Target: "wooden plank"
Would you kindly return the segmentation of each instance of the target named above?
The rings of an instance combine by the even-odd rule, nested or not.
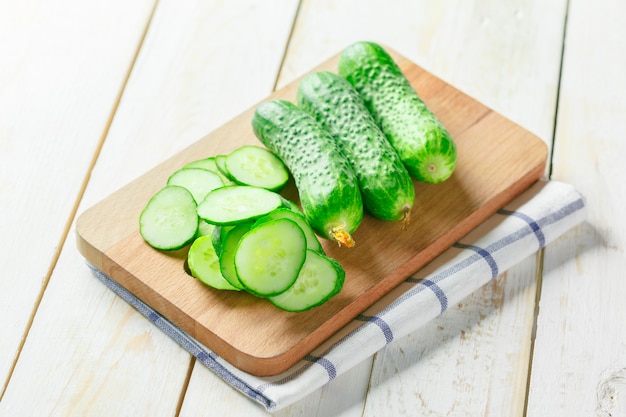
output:
[[[374,302],[483,221],[542,175],[546,160],[546,146],[540,139],[433,76],[389,49],[404,72],[426,103],[448,128],[457,145],[459,159],[455,173],[448,181],[434,186],[416,182],[417,196],[412,215],[420,220],[411,223],[403,233],[398,223],[392,224],[366,216],[354,236],[357,246],[347,249],[328,241],[322,242],[327,254],[341,262],[346,272],[346,282],[340,294],[318,308],[302,313],[289,313],[279,310],[265,300],[242,292],[212,291],[186,273],[184,267],[185,250],[169,253],[152,250],[138,233],[138,217],[150,197],[165,184],[167,178],[176,169],[195,159],[226,153],[243,144],[260,144],[252,133],[250,123],[253,107],[85,212],[77,222],[79,246],[86,256],[97,255],[88,260],[205,345],[241,369],[257,375],[272,375],[284,371],[337,331]],[[270,97],[294,100],[299,78]],[[336,56],[314,70],[336,68]],[[297,192],[293,186],[286,189],[285,196],[294,200]]]
[[[626,222],[623,214],[626,198],[623,157],[626,153],[626,144],[623,139],[626,134],[626,101],[623,94],[626,88],[626,56],[623,52],[626,33],[626,3],[616,0],[603,0],[590,4],[584,1],[572,0],[570,4],[553,163],[553,178],[567,181],[573,184],[587,197],[589,204],[588,222],[545,250],[544,272],[527,416],[565,416],[580,415],[617,416],[626,415],[626,372],[626,341],[624,329],[626,311],[624,307],[626,256]]]
[[[108,194],[199,138],[271,91],[284,49],[297,3],[290,1],[268,3],[254,0],[243,2],[190,2],[160,1],[99,157],[80,207],[81,212]],[[0,406],[1,415],[175,415],[181,399],[190,366],[190,356],[171,339],[91,276],[71,234],[63,250]],[[64,182],[45,182],[51,193],[64,191]],[[124,2],[124,16],[109,19],[120,30],[119,22],[131,10]],[[27,142],[33,148],[45,134]],[[50,174],[46,171],[39,174],[44,178]],[[106,39],[114,39],[107,30]]]
[[[549,143],[551,139],[557,91],[563,25],[566,1],[524,1],[513,4],[457,1],[447,2],[385,2],[367,0],[355,2],[306,1],[302,4],[279,84],[284,85],[305,71],[317,61],[327,57],[327,51],[357,40],[370,39],[391,44],[401,53],[457,87],[532,131]],[[498,278],[498,283],[469,297],[461,306],[450,309],[442,323],[395,344],[377,355],[364,415],[380,415],[391,402],[404,408],[406,415],[427,414],[417,403],[416,396],[422,393],[433,410],[446,410],[452,403],[474,398],[469,409],[461,405],[446,415],[522,415],[530,345],[529,335],[532,330],[537,276],[527,271],[534,271],[537,263],[531,259]],[[489,378],[479,379],[461,388],[454,383],[459,380],[470,381],[476,375],[484,373],[485,360],[469,360],[474,352],[483,350],[494,358]],[[308,404],[312,416],[322,398],[320,391],[285,411],[284,415],[297,412]],[[458,367],[449,367],[451,353],[466,360]],[[392,366],[402,361],[401,355],[410,356],[415,360],[404,359],[405,371]],[[347,405],[339,401],[335,405],[339,414]],[[480,316],[485,310],[490,312],[487,317]],[[498,390],[491,390],[495,380]],[[485,325],[493,331],[482,331]],[[481,407],[488,403],[488,411]]]
[[[35,0],[20,2],[1,2],[0,7],[0,115],[0,206],[3,237],[0,241],[3,268],[0,280],[0,321],[0,379],[3,391],[33,313],[62,243],[91,162],[106,129],[149,19],[154,2],[150,0],[128,3],[120,1],[98,3],[67,0],[53,3]]]

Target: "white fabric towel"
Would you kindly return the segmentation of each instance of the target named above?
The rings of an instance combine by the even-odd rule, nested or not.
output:
[[[239,370],[199,343],[100,271],[92,267],[93,273],[112,290],[129,303],[234,388],[271,411],[281,409],[299,400],[372,355],[391,342],[413,332],[506,270],[539,250],[585,219],[586,199],[570,184],[554,181],[539,181],[438,257],[381,299],[298,363],[280,375],[269,377],[258,377]]]

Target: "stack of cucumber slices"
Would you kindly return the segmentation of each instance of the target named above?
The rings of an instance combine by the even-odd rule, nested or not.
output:
[[[142,237],[153,248],[163,251],[177,250],[188,246],[187,265],[191,275],[210,287],[220,290],[245,291],[268,300],[281,309],[293,312],[305,311],[325,302],[341,291],[346,273],[337,261],[325,255],[319,240],[296,204],[278,194],[289,179],[288,169],[273,153],[262,147],[248,145],[237,148],[230,153],[191,162],[172,174],[165,185],[149,201],[139,217],[139,230]]]

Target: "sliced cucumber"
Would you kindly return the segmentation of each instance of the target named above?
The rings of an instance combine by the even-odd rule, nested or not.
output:
[[[231,180],[232,180],[226,166],[226,161],[227,155],[221,154],[216,156],[215,157],[215,161],[218,171],[227,178]]]
[[[197,233],[197,237],[209,235],[212,235],[214,230],[216,226],[206,222],[206,221],[199,219],[198,229]]]
[[[199,168],[208,170],[216,173],[218,169],[215,161],[215,157],[207,157],[209,158],[204,158],[190,162],[183,166],[183,168]]]
[[[189,249],[187,261],[191,274],[205,284],[216,289],[225,290],[240,290],[240,287],[236,287],[223,277],[220,271],[220,262],[212,242],[212,237],[207,235],[197,238],[192,244]]]
[[[226,169],[233,180],[239,184],[256,186],[273,191],[280,191],[287,182],[289,178],[289,174],[287,169],[281,160],[274,154],[268,150],[259,146],[247,145],[236,149],[227,156],[225,162]]]
[[[196,203],[200,203],[208,193],[214,189],[224,186],[224,183],[218,174],[201,168],[183,168],[176,171],[168,178],[167,183],[169,185],[178,185],[183,187],[190,191],[194,198]]]
[[[198,168],[207,170],[215,173],[219,175],[225,185],[232,185],[235,183],[225,176],[219,169],[216,163],[216,157],[212,156],[210,157],[201,159],[190,162],[183,166],[183,168]]]
[[[275,220],[281,218],[286,218],[292,220],[298,224],[305,234],[307,241],[307,248],[320,252],[323,252],[323,248],[315,233],[301,212],[293,211],[291,208],[281,207],[260,218],[256,221],[255,226],[267,221]]]
[[[236,185],[222,187],[209,192],[204,199],[198,206],[197,211],[200,218],[214,225],[234,225],[246,221],[253,220],[262,216],[283,205],[283,198],[278,194],[265,189],[251,186],[242,186]]]
[[[139,221],[139,231],[142,237],[150,246],[162,250],[174,250],[182,248],[191,242],[196,236],[199,221],[196,209],[197,205],[191,193],[185,188],[174,185],[167,185],[156,193],[149,201],[141,213]]]
[[[242,236],[236,249],[234,256],[235,269],[239,280],[247,291],[262,297],[273,296],[285,291],[294,283],[306,258],[306,238],[304,232],[294,221],[287,219],[278,219],[259,224]]]
[[[239,280],[235,268],[234,257],[237,247],[242,236],[249,231],[253,224],[251,221],[246,223],[241,223],[226,231],[222,229],[224,233],[220,233],[220,249],[219,253],[220,263],[220,270],[223,277],[231,283],[235,287],[243,289],[243,286]]]
[[[339,293],[343,286],[345,278],[345,272],[341,265],[335,260],[317,252],[309,249],[307,251],[305,263],[299,273],[298,277],[291,287],[279,295],[268,297],[269,301],[281,309],[292,312],[299,312],[307,310],[322,304],[332,297]]]

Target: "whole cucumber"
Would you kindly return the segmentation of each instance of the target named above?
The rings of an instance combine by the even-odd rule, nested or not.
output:
[[[339,75],[348,80],[363,97],[367,107],[372,114],[391,144],[395,148],[410,174],[418,180],[430,183],[439,183],[450,177],[455,169],[457,160],[456,146],[449,133],[439,120],[427,107],[391,56],[378,44],[371,42],[357,42],[346,48],[340,55],[338,66]]]
[[[415,198],[415,191],[413,182],[407,170],[397,154],[366,107],[360,95],[348,81],[336,74],[326,71],[310,73],[300,82],[297,93],[297,102],[298,106],[313,115],[333,136],[339,145],[343,153],[354,169],[362,195],[364,207],[375,217],[388,221],[403,220],[406,226]]]
[[[261,103],[256,107],[252,120],[253,131],[256,137],[282,160],[291,172],[298,191],[303,213],[315,232],[323,238],[336,241],[340,245],[350,247],[354,245],[352,235],[361,223],[363,216],[363,204],[356,176],[351,166],[328,131],[308,113],[289,101],[280,99],[275,99]]]

